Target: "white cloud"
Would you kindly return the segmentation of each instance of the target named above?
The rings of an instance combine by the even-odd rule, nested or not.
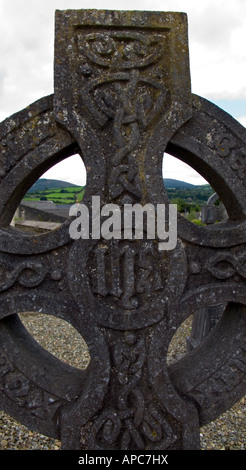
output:
[[[85,167],[79,155],[74,155],[69,157],[53,167],[45,173],[42,177],[45,178],[51,179],[64,180],[83,187],[86,183],[86,172]],[[74,170],[71,174],[71,167]]]
[[[175,179],[191,183],[191,184],[198,185],[207,184],[207,181],[194,170],[190,166],[176,158],[170,155],[165,153],[163,160],[163,178]]]
[[[245,128],[246,126],[246,116],[242,116],[238,118],[238,120]]]

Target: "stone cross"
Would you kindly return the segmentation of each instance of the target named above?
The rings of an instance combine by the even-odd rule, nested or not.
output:
[[[32,429],[61,440],[63,449],[97,449],[130,450],[199,449],[199,428],[215,419],[243,396],[246,388],[246,310],[245,262],[246,258],[246,197],[244,173],[246,166],[245,129],[228,115],[208,101],[191,94],[186,15],[182,13],[76,10],[56,11],[54,95],[43,98],[2,122],[0,130],[0,404],[2,409]],[[162,160],[164,150],[189,164],[209,181],[225,205],[229,217],[226,223],[199,228],[178,215],[178,239],[175,249],[159,251],[157,240],[141,239],[71,239],[69,233],[70,219],[54,232],[37,236],[19,232],[10,225],[13,214],[27,190],[51,166],[76,153],[81,153],[87,172],[87,182],[84,203],[90,205],[93,196],[100,196],[101,204],[112,203],[122,208],[125,204],[169,204],[162,177]],[[25,311],[50,313],[71,323],[87,342],[90,354],[90,365],[83,371],[67,366],[41,348],[26,331],[17,314]],[[188,316],[200,308],[227,302],[228,306],[216,326],[201,344],[178,361],[168,366],[166,358],[169,345],[175,332]]]

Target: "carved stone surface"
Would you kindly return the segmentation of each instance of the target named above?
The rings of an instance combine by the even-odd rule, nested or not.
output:
[[[208,335],[211,330],[216,324],[221,317],[226,307],[226,304],[211,305],[213,306],[204,307],[193,313],[192,328],[191,335],[187,339],[187,349],[190,350],[193,348],[197,347],[200,342]],[[227,219],[227,213],[225,207],[223,203],[219,202],[219,206],[214,204],[219,200],[217,193],[213,193],[202,207],[201,216],[201,222],[208,224],[213,224],[219,221]]]
[[[200,97],[191,95],[190,86],[186,14],[174,13],[69,10],[56,12],[55,77],[55,95],[43,98],[3,122],[0,127],[0,401],[2,408],[32,429],[61,440],[63,449],[199,449],[199,427],[213,420],[244,395],[246,387],[246,313],[245,265],[246,249],[246,201],[245,180],[241,177],[245,167],[245,129],[224,112]],[[92,196],[100,196],[101,204],[114,203],[121,208],[128,203],[169,203],[162,179],[162,158],[164,150],[196,168],[213,186],[228,211],[228,221],[212,226],[198,227],[178,216],[178,244],[172,251],[158,251],[155,240],[138,240],[70,239],[68,221],[52,233],[35,236],[19,232],[9,225],[14,212],[29,187],[51,166],[74,153],[80,153],[87,169],[87,184],[84,203],[90,205]],[[30,336],[16,314],[25,311],[50,313],[71,323],[87,342],[91,359],[88,368],[83,371],[67,366],[42,349]],[[188,316],[200,308],[227,302],[227,308],[214,329],[199,346],[176,363],[167,366],[166,355],[174,333]]]

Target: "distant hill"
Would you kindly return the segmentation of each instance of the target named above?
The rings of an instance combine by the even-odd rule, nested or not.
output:
[[[174,179],[168,179],[164,178],[164,184],[166,188],[189,188],[191,189],[196,187],[196,185],[182,181]]]
[[[41,178],[35,182],[29,190],[28,193],[33,192],[46,190],[58,188],[74,187],[78,187],[80,186],[60,180],[50,179]],[[168,179],[164,179],[164,184],[167,189],[170,188],[180,188],[193,189],[197,187],[196,185],[182,181],[174,179],[170,179],[166,178]]]
[[[49,189],[61,188],[74,187],[78,187],[80,186],[70,183],[66,182],[66,181],[51,179],[40,178],[32,185],[28,192],[29,194],[30,192],[43,191]]]

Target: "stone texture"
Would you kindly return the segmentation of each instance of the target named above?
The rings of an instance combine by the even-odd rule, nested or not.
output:
[[[199,449],[200,427],[215,419],[244,395],[246,386],[245,364],[245,312],[246,200],[245,181],[242,177],[245,165],[245,129],[217,107],[190,92],[190,86],[186,15],[179,13],[86,11],[68,11],[56,13],[55,78],[55,95],[42,99],[3,122],[0,127],[0,345],[0,407],[31,429],[61,441],[63,449]],[[178,217],[178,242],[175,250],[158,252],[156,240],[77,240],[69,238],[69,220],[55,231],[37,236],[19,232],[9,225],[22,197],[40,175],[51,166],[74,153],[80,153],[87,169],[87,184],[84,202],[90,205],[92,195],[101,196],[101,203],[115,203],[121,207],[126,203],[169,203],[162,179],[162,155],[165,150],[194,167],[210,182],[226,207],[229,219],[224,223],[209,227],[198,227]],[[16,313],[28,311],[50,313],[70,323],[86,341],[90,352],[90,364],[84,371],[63,363],[39,346],[25,329]],[[224,314],[210,334],[196,349],[174,363],[167,364],[166,355],[174,333],[189,315],[200,308],[227,302]]]

